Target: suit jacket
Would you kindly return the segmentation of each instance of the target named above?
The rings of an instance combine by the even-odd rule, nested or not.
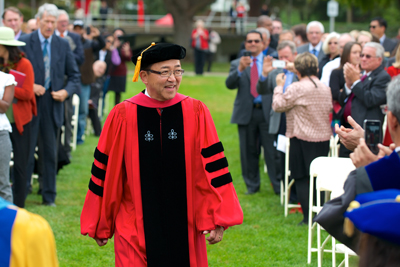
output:
[[[72,95],[80,86],[80,74],[74,57],[68,42],[62,38],[54,34],[52,37],[51,48],[51,60],[50,64],[51,88],[52,91],[58,91],[64,88],[68,93],[68,95]],[[44,86],[45,78],[43,55],[39,38],[38,31],[35,31],[22,37],[19,39],[27,44],[19,48],[24,52],[25,52],[26,56],[31,62],[35,73],[34,83]],[[55,124],[59,127],[63,124],[64,116],[64,106],[63,102],[53,100],[53,115]],[[68,77],[65,87],[64,86],[64,74]],[[37,103],[40,104],[41,97],[36,97]]]
[[[79,66],[83,63],[85,58],[84,55],[83,48],[80,35],[77,34],[72,32],[68,32],[68,36],[73,40],[76,46],[76,47],[73,52],[77,65]]]
[[[242,73],[240,78],[238,74],[238,69],[240,58],[231,62],[230,72],[225,82],[228,89],[238,89],[236,98],[234,104],[233,113],[231,119],[231,123],[242,125],[247,125],[250,121],[252,115],[254,98],[250,91],[250,72],[251,68],[247,67]],[[265,120],[269,124],[269,114],[271,109],[272,99],[272,95],[262,95],[262,108]]]
[[[386,51],[391,53],[392,53],[392,52],[396,47],[397,43],[391,39],[387,37],[384,40],[384,41],[382,45],[384,47],[385,53]]]
[[[352,101],[351,108],[351,115],[356,122],[360,125],[364,125],[363,124],[364,119],[379,120],[383,123],[384,115],[381,110],[380,105],[386,104],[386,89],[387,85],[391,80],[391,78],[384,69],[383,64],[376,69],[362,82],[357,83],[353,88],[352,91],[355,96]],[[345,101],[347,98],[346,90],[339,93],[339,102],[341,106],[345,106]]]
[[[297,48],[298,55],[299,54],[306,52],[309,52],[309,43],[308,43],[306,44],[305,44]],[[321,61],[325,56],[325,54],[322,49],[322,45],[318,55],[318,61]]]
[[[263,81],[259,81],[257,85],[257,92],[262,95],[268,95],[273,96],[274,89],[276,86],[276,78],[278,74],[283,73],[283,69],[279,68],[274,70],[270,72],[267,78]],[[277,112],[275,112],[271,107],[269,114],[270,117],[269,122],[269,134],[277,134],[279,130],[281,118],[281,113]],[[298,77],[295,75],[293,75],[292,83],[298,81]],[[272,104],[272,97],[271,99],[271,106]]]

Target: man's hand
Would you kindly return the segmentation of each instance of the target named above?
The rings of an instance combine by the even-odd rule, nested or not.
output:
[[[44,95],[46,90],[45,89],[43,86],[38,84],[34,84],[33,89],[36,96],[40,96]]]
[[[102,239],[94,238],[97,243],[99,246],[103,246],[107,244],[108,240],[109,239]]]
[[[348,122],[353,128],[354,129],[346,128],[342,126],[339,128],[338,124],[335,125],[335,133],[339,135],[340,141],[347,149],[354,151],[354,150],[357,146],[359,143],[361,137],[362,139],[364,135],[364,131],[361,126],[357,124],[351,116],[348,116]]]
[[[207,231],[203,231],[204,236],[205,235],[209,233],[211,234],[205,239],[210,243],[208,244],[215,244],[221,241],[222,241],[224,230],[225,229],[221,226],[217,226],[215,230]]]
[[[355,66],[350,63],[346,63],[343,68],[344,74],[345,79],[347,87],[350,88],[353,84],[356,81],[360,79],[360,70],[358,66]]]
[[[240,72],[243,72],[249,65],[250,67],[250,65],[252,61],[250,56],[242,56],[239,62],[239,64],[238,68]]]
[[[91,31],[90,36],[91,34],[92,38],[96,38],[96,37],[100,36],[100,32],[98,28],[91,26],[90,25]]]
[[[51,94],[54,100],[61,102],[63,102],[68,96],[68,92],[64,89],[62,89],[58,91],[52,91]]]
[[[293,62],[288,62],[290,61],[284,60],[286,61],[286,65],[285,69],[289,71],[294,73],[295,75],[297,71],[298,70],[296,70]]]
[[[350,157],[353,163],[356,167],[356,168],[365,166],[380,159],[381,158],[392,153],[395,147],[393,143],[390,147],[386,147],[381,144],[378,144],[379,150],[380,148],[378,155],[373,154],[370,150],[365,142],[364,138],[360,138],[360,142],[358,146],[356,148],[353,153],[350,154]]]
[[[286,79],[286,75],[285,77],[284,73],[281,73],[277,75],[276,78],[276,86],[284,86]]]
[[[272,66],[272,64],[273,58],[271,56],[268,56],[264,57],[263,63],[262,74],[265,77],[267,77],[270,72],[275,69],[276,69],[276,68]]]

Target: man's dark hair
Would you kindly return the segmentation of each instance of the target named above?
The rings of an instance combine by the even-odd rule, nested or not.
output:
[[[280,18],[277,18],[273,19],[273,21],[277,21],[281,23],[282,23],[282,20]]]
[[[248,34],[255,33],[259,34],[262,42],[263,40],[262,33],[258,31],[254,30],[249,31],[246,35],[246,41],[247,39]]]
[[[5,9],[2,15],[2,19],[6,18],[5,17],[6,12],[10,11],[15,13],[19,14],[20,17],[24,17],[23,16],[22,12],[17,8],[15,7],[9,7]]]
[[[384,18],[380,17],[376,17],[370,20],[372,21],[370,22],[374,21],[378,21],[380,27],[381,25],[381,27],[384,26],[386,31],[387,27],[387,22]]]

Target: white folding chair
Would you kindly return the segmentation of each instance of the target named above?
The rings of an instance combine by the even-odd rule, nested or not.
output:
[[[286,143],[285,164],[285,169],[284,186],[282,182],[281,183],[281,200],[284,199],[284,214],[286,218],[288,214],[288,210],[292,208],[299,208],[302,206],[298,204],[290,204],[289,201],[290,195],[290,191],[295,182],[294,178],[289,182],[290,177],[291,173],[289,169],[289,160],[290,142],[290,138],[286,138]],[[283,192],[283,197],[282,195]]]
[[[73,134],[71,142],[71,146],[73,151],[77,150],[76,149],[77,136],[78,124],[79,111],[80,97],[75,94],[74,93],[72,101],[73,107],[74,112],[72,117],[71,124],[73,128]]]
[[[335,248],[327,249],[324,248],[330,238],[330,235],[321,243],[321,225],[312,222],[313,213],[318,213],[322,209],[320,195],[323,190],[328,193],[335,192],[331,197],[336,197],[343,194],[343,186],[348,175],[355,167],[350,158],[323,157],[319,157],[314,159],[310,165],[310,185],[309,208],[308,242],[308,256],[307,263],[311,263],[311,252],[317,252],[318,256],[318,267],[322,266],[322,252],[328,252],[335,253]],[[317,231],[317,246],[312,248],[313,231],[316,227]],[[316,206],[313,205],[314,178],[316,178]],[[326,193],[326,200],[328,196]],[[334,244],[332,240],[332,247]]]

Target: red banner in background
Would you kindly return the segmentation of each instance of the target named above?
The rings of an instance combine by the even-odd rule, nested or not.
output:
[[[137,8],[137,12],[138,18],[137,22],[139,26],[143,26],[144,24],[144,4],[143,0],[138,0]]]
[[[91,0],[82,1],[80,0],[76,0],[75,3],[76,8],[83,8],[82,3],[83,2],[85,2],[85,9],[84,7],[85,14],[86,16],[89,12],[89,8]]]

